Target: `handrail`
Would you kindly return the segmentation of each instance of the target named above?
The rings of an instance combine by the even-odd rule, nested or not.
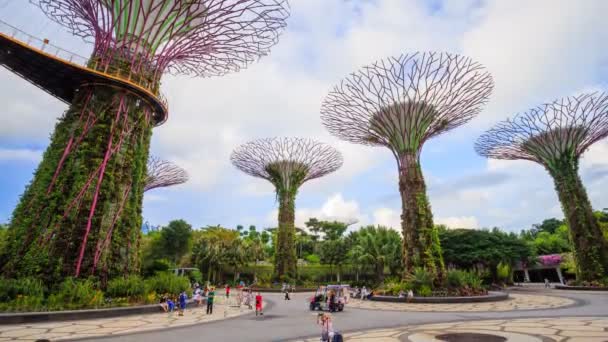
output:
[[[88,66],[88,59],[84,57],[54,45],[47,39],[41,39],[31,35],[1,20],[0,21],[0,33],[10,37],[15,40],[20,41],[29,46],[43,52],[67,63],[76,65],[79,67],[89,70],[94,73],[101,74],[113,79],[115,78],[127,83],[131,84],[144,89],[155,96],[165,109],[169,108],[166,99],[157,89],[153,89],[148,82],[139,82],[123,72],[121,76],[120,70],[116,68],[107,68],[104,70],[93,69]]]

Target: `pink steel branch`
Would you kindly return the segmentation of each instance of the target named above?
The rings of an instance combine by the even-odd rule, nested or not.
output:
[[[154,80],[158,80],[165,71],[177,74],[191,74],[199,76],[217,76],[236,71],[256,60],[261,56],[267,55],[286,25],[286,20],[289,15],[289,6],[287,0],[173,0],[169,5],[167,0],[155,0],[141,1],[135,6],[131,0],[30,0],[37,5],[53,20],[67,27],[76,35],[88,40],[94,40],[94,56],[99,56],[103,65],[109,63],[117,51],[125,51],[123,58],[130,59],[131,71],[137,73],[144,67],[154,70]],[[127,26],[140,28],[136,35],[115,35],[116,25],[127,22]],[[146,42],[160,42],[158,48],[152,51],[145,46]],[[184,20],[175,20],[176,15]]]
[[[147,166],[147,175],[145,180],[144,191],[145,192],[155,188],[164,187],[180,184],[187,182],[189,178],[188,173],[180,167],[170,162],[154,157],[150,157]]]

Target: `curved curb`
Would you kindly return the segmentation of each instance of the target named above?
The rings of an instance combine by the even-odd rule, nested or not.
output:
[[[568,290],[587,291],[591,291],[608,292],[608,287],[597,287],[577,286],[557,285],[555,285],[554,289],[561,290]]]
[[[391,296],[374,296],[369,299],[371,301],[401,303],[423,303],[432,304],[455,303],[469,303],[492,302],[496,302],[506,300],[509,298],[509,294],[505,292],[497,292],[491,291],[487,293],[489,295],[465,297],[414,297],[408,301],[408,298],[402,298]]]

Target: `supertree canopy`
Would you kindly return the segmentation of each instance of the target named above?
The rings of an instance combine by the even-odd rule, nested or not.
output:
[[[608,93],[589,93],[565,98],[539,106],[496,125],[480,137],[474,147],[480,155],[490,158],[514,160],[521,159],[533,161],[543,165],[552,177],[570,232],[577,268],[577,277],[585,282],[604,278],[608,270],[608,245],[593,214],[593,210],[585,189],[578,174],[579,158],[592,144],[608,136]]]
[[[181,184],[187,182],[189,177],[187,172],[180,167],[168,161],[151,156],[148,161],[146,178],[145,179],[144,192],[157,188]]]
[[[278,224],[275,263],[275,275],[279,277],[286,275],[294,278],[296,269],[295,228],[295,198],[300,186],[309,180],[321,177],[338,169],[342,164],[343,160],[341,154],[330,146],[309,139],[293,138],[270,138],[256,140],[245,144],[237,148],[231,155],[231,162],[240,170],[252,176],[266,179],[274,185],[279,203]]]
[[[95,75],[106,75],[107,82],[81,83],[69,108],[58,122],[42,161],[14,212],[10,227],[11,248],[1,257],[3,273],[9,276],[43,275],[52,280],[67,276],[98,275],[104,278],[138,271],[139,231],[149,146],[153,126],[165,121],[167,113],[161,113],[145,98],[131,91],[136,86],[159,98],[160,78],[164,72],[202,76],[215,76],[238,70],[269,52],[270,47],[275,44],[289,14],[287,0],[31,0],[50,18],[66,27],[74,34],[92,42],[94,46],[87,68]]]
[[[445,270],[437,233],[426,193],[426,187],[420,165],[420,156],[423,144],[429,139],[463,124],[478,114],[493,90],[493,79],[481,65],[466,57],[445,53],[414,53],[384,59],[367,66],[343,79],[340,84],[333,88],[322,103],[321,116],[324,124],[332,134],[342,139],[360,144],[375,146],[385,146],[391,150],[397,162],[399,173],[399,189],[402,200],[402,229],[404,238],[403,259],[406,274],[412,272],[414,267],[424,267],[441,279]]]

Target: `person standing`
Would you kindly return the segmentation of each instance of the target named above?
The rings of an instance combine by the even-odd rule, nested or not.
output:
[[[230,296],[230,286],[228,283],[225,288],[226,298],[229,298]]]
[[[179,316],[183,316],[186,306],[187,299],[187,295],[185,291],[183,291],[179,296]]]
[[[332,320],[330,314],[326,313],[320,313],[317,317],[317,324],[321,326],[321,341],[326,342],[330,342],[334,335],[333,326]]]
[[[256,316],[261,315],[263,315],[262,298],[262,296],[260,292],[258,292],[255,298],[255,304]]]
[[[545,289],[546,288],[550,288],[550,283],[548,279],[546,278],[544,278]]]
[[[214,288],[211,288],[209,291],[207,298],[207,305],[206,314],[212,314],[213,312],[214,299],[215,293]]]
[[[363,288],[361,290],[361,300],[364,300],[366,298],[367,294],[367,290],[365,286],[363,286]]]
[[[284,300],[290,300],[289,287],[290,286],[285,283],[283,284]]]

